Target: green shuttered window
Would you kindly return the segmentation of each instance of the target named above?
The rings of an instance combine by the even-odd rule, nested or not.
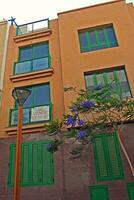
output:
[[[21,179],[20,177],[21,186],[26,186],[49,185],[54,183],[54,172],[53,161],[53,157],[52,153],[48,152],[46,148],[46,145],[50,142],[46,141],[41,141],[37,142],[30,142],[24,143],[22,144],[21,161]],[[15,159],[16,147],[15,143],[10,145],[9,162],[8,182],[8,186],[12,187],[14,185],[15,167]]]
[[[90,195],[90,200],[109,200],[108,189],[108,187],[104,185],[98,185],[96,186],[91,186],[89,187]]]
[[[128,192],[129,200],[134,200],[134,182],[130,183],[129,184],[128,182],[127,187]]]
[[[124,176],[123,171],[122,163],[120,153],[118,139],[116,133],[104,133],[102,134],[97,134],[95,138],[95,140],[93,144],[94,156],[96,168],[96,172],[97,180],[100,181],[110,180],[119,179],[123,179]]]
[[[102,49],[114,47],[118,46],[118,45],[115,33],[112,24],[108,25],[102,26],[90,28],[89,29],[81,30],[78,32],[79,34],[80,48],[81,52],[87,52],[94,51]]]
[[[111,68],[104,70],[106,71],[102,70],[96,72],[90,73],[85,73],[85,78],[86,86],[87,90],[89,93],[94,90],[94,88],[98,85],[106,86],[110,85],[110,91],[113,93],[117,93],[119,94],[121,98],[131,97],[132,96],[129,84],[127,77],[127,75],[124,67],[120,66],[122,67],[114,68],[111,69]]]

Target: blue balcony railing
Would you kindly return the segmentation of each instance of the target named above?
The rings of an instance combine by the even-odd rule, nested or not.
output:
[[[46,57],[39,58],[25,61],[19,62],[15,62],[14,65],[13,73],[14,75],[19,74],[27,73],[29,72],[41,70],[45,69],[50,68],[51,63],[51,59],[50,56],[46,56]]]
[[[48,121],[52,119],[52,104],[46,104],[48,105],[34,106],[36,107],[24,108],[23,111],[23,124],[28,124],[42,122]],[[10,112],[10,117],[9,126],[17,126],[18,122],[18,109],[11,109]]]
[[[47,19],[49,18],[37,21],[32,22],[25,24],[19,25],[17,26],[16,35],[21,35],[29,33],[37,32],[38,31],[42,31],[46,29],[49,29],[49,19]]]

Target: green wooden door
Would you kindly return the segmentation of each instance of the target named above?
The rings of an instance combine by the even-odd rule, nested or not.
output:
[[[109,188],[105,185],[98,185],[96,186],[91,186],[89,187],[90,195],[90,200],[109,200],[108,189]]]
[[[127,187],[128,192],[129,200],[134,200],[134,182],[130,183],[129,184],[128,182]]]

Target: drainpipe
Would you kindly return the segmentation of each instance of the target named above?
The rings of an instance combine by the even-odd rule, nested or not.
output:
[[[131,161],[129,156],[124,145],[120,136],[120,134],[118,134],[118,137],[120,145],[125,156],[128,162],[130,168],[133,176],[134,176],[134,168]]]
[[[1,105],[2,98],[3,88],[4,74],[5,70],[6,60],[7,50],[8,44],[9,30],[10,27],[7,21],[7,26],[6,31],[4,45],[3,52],[2,65],[1,69],[0,82],[0,107]]]

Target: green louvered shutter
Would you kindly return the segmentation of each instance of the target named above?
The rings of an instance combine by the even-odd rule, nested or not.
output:
[[[31,181],[29,172],[30,172],[31,167],[30,166],[30,158],[31,160],[30,153],[30,145],[29,143],[26,143],[22,144],[21,164],[21,185],[23,186],[30,185]]]
[[[48,185],[53,183],[54,181],[54,172],[53,161],[53,157],[52,153],[51,153],[47,151],[46,146],[49,143],[47,142],[41,142],[39,143],[33,143],[31,148],[32,150],[32,171],[32,181],[33,185]]]
[[[13,187],[14,183],[15,169],[15,160],[16,154],[15,156],[16,150],[16,145],[12,144],[11,144],[9,148],[10,152],[9,150],[9,161],[8,165],[9,169],[8,174],[8,185],[12,187]]]
[[[134,200],[134,182],[130,183],[129,184],[128,182],[127,187],[128,192],[129,200]]]
[[[45,153],[43,155],[43,182],[45,182],[46,184],[50,184],[55,180],[53,179],[54,175],[53,165],[52,158],[52,154],[49,154],[51,153],[47,151],[45,146],[47,145],[45,144],[42,145],[43,150]]]
[[[101,134],[97,134],[95,138],[95,140],[93,144],[94,156],[95,160],[96,170],[97,180],[101,181],[117,179],[121,179],[124,177],[122,163],[121,159],[119,146],[118,139],[116,133],[105,133]]]
[[[98,185],[96,186],[90,186],[89,188],[90,196],[90,200],[109,200],[108,189],[108,187],[104,185]]]
[[[54,182],[54,172],[53,161],[53,157],[52,153],[51,153],[46,150],[46,146],[49,142],[40,141],[38,142],[27,142],[22,144],[21,164],[21,186],[25,186],[44,185],[53,184]],[[9,168],[8,179],[8,184],[9,186],[13,186],[14,182],[14,178],[15,160],[16,145],[11,145],[10,148]]]
[[[33,143],[31,147],[31,151],[32,155],[31,154],[32,160],[32,171],[31,169],[32,181],[33,185],[37,185],[36,184],[40,185],[42,182],[42,176],[41,178],[42,170],[42,155],[41,155],[42,153],[41,148],[41,144],[35,143]]]

